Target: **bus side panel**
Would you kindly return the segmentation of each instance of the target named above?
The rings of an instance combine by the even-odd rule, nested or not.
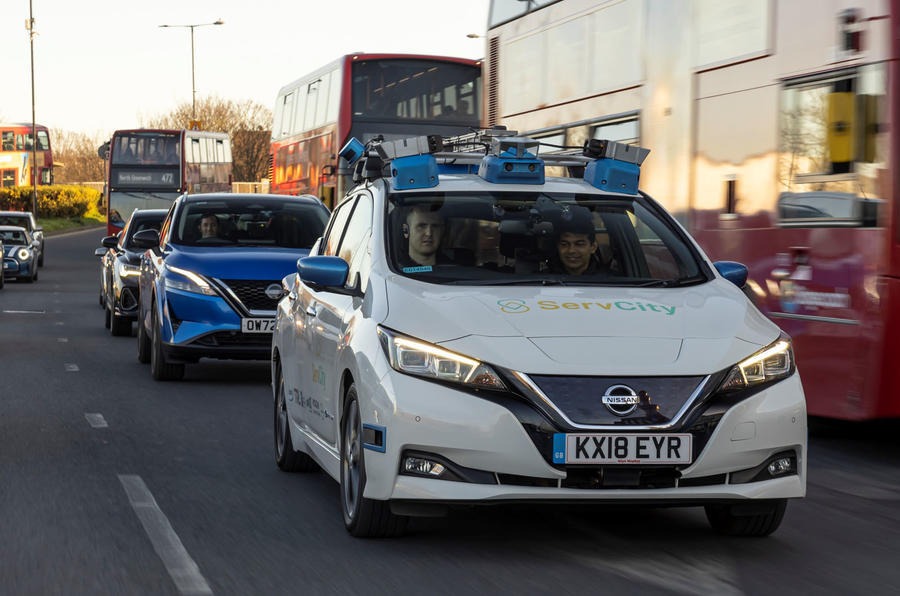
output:
[[[865,394],[874,396],[870,410],[866,412],[868,418],[893,418],[900,417],[900,402],[897,398],[900,381],[900,323],[900,278],[882,278],[878,284],[881,301],[879,307],[884,323],[883,343],[879,359],[874,359],[874,374],[868,380]]]
[[[882,240],[886,232],[881,228],[743,228],[698,231],[695,236],[713,260],[741,259],[751,272],[745,291],[758,308],[792,337],[798,366],[802,373],[809,414],[852,420],[875,418],[884,407],[878,391],[868,389],[880,383],[880,349],[888,334],[883,312],[892,296],[878,287],[879,272],[883,265]]]

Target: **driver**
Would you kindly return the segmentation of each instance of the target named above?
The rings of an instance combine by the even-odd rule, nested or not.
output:
[[[201,236],[201,239],[208,238],[214,238],[218,237],[218,219],[216,215],[212,213],[207,213],[201,217],[199,224],[199,228]]]

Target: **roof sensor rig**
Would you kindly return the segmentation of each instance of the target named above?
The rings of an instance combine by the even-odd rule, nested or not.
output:
[[[589,140],[585,144],[581,155],[551,154],[538,157],[540,141],[513,132],[495,128],[444,139],[437,134],[390,141],[377,137],[365,145],[353,137],[339,153],[354,169],[354,182],[390,177],[392,187],[397,190],[436,187],[439,183],[439,173],[475,173],[485,181],[495,184],[543,185],[545,181],[545,164],[584,170],[583,179],[596,188],[611,192],[634,194],[638,192],[640,166],[649,153],[648,149],[606,140]]]

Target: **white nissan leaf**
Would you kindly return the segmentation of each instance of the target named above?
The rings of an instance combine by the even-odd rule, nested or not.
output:
[[[275,459],[282,471],[324,471],[338,481],[345,525],[353,536],[387,536],[402,533],[410,516],[441,515],[454,506],[524,502],[703,506],[713,530],[730,535],[766,536],[780,526],[788,500],[806,495],[807,427],[805,401],[789,338],[755,308],[742,291],[748,270],[738,263],[710,261],[672,216],[637,187],[646,149],[591,140],[578,155],[539,156],[538,142],[494,129],[451,141],[437,137],[350,144],[340,153],[353,167],[355,185],[334,211],[323,236],[283,284],[287,295],[279,302],[272,348]],[[545,165],[570,175],[546,176]]]

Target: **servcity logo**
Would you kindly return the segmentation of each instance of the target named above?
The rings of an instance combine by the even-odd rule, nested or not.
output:
[[[602,302],[596,301],[571,301],[543,300],[531,301],[519,299],[505,299],[497,302],[499,309],[506,314],[522,314],[532,310],[551,311],[580,311],[611,312],[620,311],[631,312],[656,313],[666,316],[674,315],[677,307],[650,302],[631,300],[618,300]]]

